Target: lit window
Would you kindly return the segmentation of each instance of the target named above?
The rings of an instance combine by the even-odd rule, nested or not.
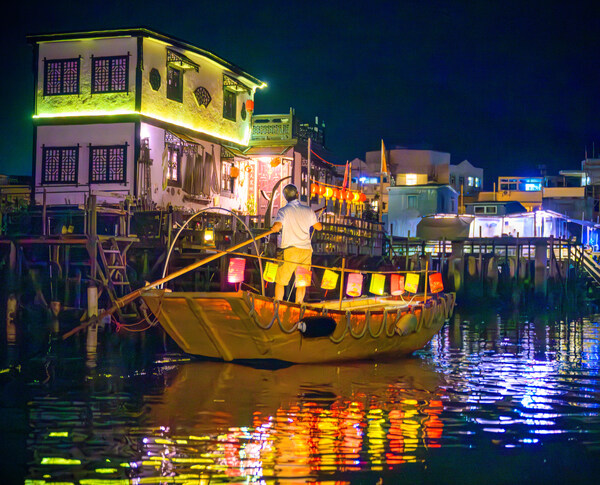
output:
[[[475,187],[479,188],[481,184],[481,181],[479,177],[475,177]]]
[[[124,92],[128,92],[128,56],[114,56],[112,57],[94,57],[92,60],[92,93]]]
[[[78,57],[74,59],[45,60],[44,79],[44,96],[71,94],[79,94],[80,61]]]
[[[78,161],[79,149],[77,145],[73,147],[43,147],[42,154],[42,184],[63,183],[77,183],[78,169]]]
[[[416,185],[417,183],[417,174],[409,173],[411,174],[406,174],[406,185]]]
[[[121,183],[125,182],[126,166],[126,155],[127,145],[119,145],[117,146],[100,146],[90,147],[90,183]]]
[[[175,186],[181,186],[180,178],[180,173],[182,154],[182,149],[176,145],[168,144],[167,147],[168,158],[167,163],[167,171],[166,176],[168,185]]]
[[[167,66],[167,98],[179,102],[183,102],[183,70],[171,66]]]
[[[467,183],[469,187],[473,187],[474,185],[474,177],[469,176],[467,180]]]

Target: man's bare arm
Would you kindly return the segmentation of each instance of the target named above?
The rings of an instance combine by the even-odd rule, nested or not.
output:
[[[282,223],[280,222],[276,222],[272,225],[271,229],[276,232],[277,232],[281,231],[282,227]]]

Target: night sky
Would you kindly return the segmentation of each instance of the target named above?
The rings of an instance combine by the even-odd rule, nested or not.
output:
[[[30,174],[32,134],[32,52],[25,39],[27,34],[143,26],[177,37],[219,55],[270,85],[256,96],[256,114],[287,113],[292,106],[303,120],[313,120],[316,115],[326,123],[326,144],[339,160],[363,158],[366,151],[379,149],[382,137],[388,147],[427,148],[451,153],[452,164],[466,159],[484,169],[487,189],[498,175],[538,175],[537,165],[545,164],[550,175],[561,169],[578,169],[587,149],[589,156],[600,154],[600,60],[600,8],[592,2],[531,2],[522,0],[446,2],[425,0],[349,2],[319,1],[286,2],[188,1],[34,1],[12,2],[13,15],[2,15],[4,56],[2,133],[0,151],[0,174]]]

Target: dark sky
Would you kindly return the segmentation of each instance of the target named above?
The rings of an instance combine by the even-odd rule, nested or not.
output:
[[[4,61],[0,173],[29,174],[31,169],[32,97],[31,50],[25,40],[25,34],[144,26],[178,37],[227,59],[270,85],[256,96],[256,113],[286,113],[292,106],[305,121],[318,117],[326,122],[327,147],[342,161],[379,149],[382,137],[388,148],[396,145],[417,148],[427,148],[451,153],[452,164],[466,159],[485,170],[486,187],[499,175],[535,175],[539,164],[546,164],[549,173],[578,168],[586,150],[600,152],[600,14],[599,2],[529,1],[522,0],[445,2],[436,0],[343,2],[322,0],[294,2],[180,1],[32,1],[13,2],[14,15],[3,15]]]

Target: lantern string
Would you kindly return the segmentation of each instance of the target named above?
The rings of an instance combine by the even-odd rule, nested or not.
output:
[[[336,167],[340,167],[344,165],[335,164],[324,159],[313,150],[311,148],[311,153],[313,154],[322,161],[330,165]]]

